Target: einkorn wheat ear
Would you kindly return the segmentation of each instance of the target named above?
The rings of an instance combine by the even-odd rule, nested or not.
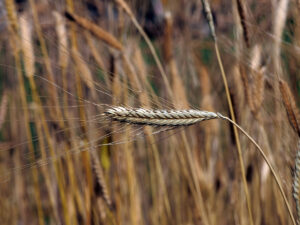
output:
[[[273,167],[264,152],[261,148],[251,136],[241,127],[231,119],[219,113],[197,110],[156,110],[140,108],[128,108],[117,106],[111,106],[111,108],[107,109],[104,113],[107,117],[113,120],[125,123],[134,124],[156,126],[187,126],[192,125],[205,120],[217,119],[221,119],[225,120],[229,122],[239,129],[242,133],[246,135],[249,140],[254,144],[261,155],[269,167],[278,187],[283,198],[291,219],[294,225],[296,224],[290,205],[284,192],[280,181]]]
[[[148,125],[157,126],[185,126],[192,125],[201,121],[219,118],[223,118],[218,113],[196,110],[154,110],[141,108],[133,109],[121,107],[113,107],[105,112],[108,117],[112,119],[120,122],[124,122],[132,124]]]

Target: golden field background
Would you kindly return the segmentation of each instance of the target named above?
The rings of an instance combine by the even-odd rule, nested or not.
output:
[[[156,127],[132,125],[112,121],[103,114],[110,106],[141,107],[151,109],[198,109],[216,112],[231,116],[216,50],[216,44],[220,52],[220,58],[226,74],[236,122],[245,129],[263,150],[276,171],[294,215],[297,220],[296,204],[293,197],[294,168],[299,139],[298,112],[300,85],[299,71],[300,61],[300,2],[295,0],[203,1],[209,3],[216,32],[217,42],[213,39],[202,1],[186,0],[170,1],[166,0],[64,1],[52,1],[34,0],[22,1],[2,0],[0,6],[0,224],[137,224],[184,224],[224,225],[229,224],[293,224],[285,204],[269,167],[248,138],[240,133],[238,140],[231,125],[224,120],[213,120],[187,127]],[[241,159],[237,146],[240,141]]]

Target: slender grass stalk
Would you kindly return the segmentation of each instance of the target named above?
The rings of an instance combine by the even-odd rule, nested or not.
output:
[[[225,72],[221,58],[218,45],[216,33],[210,8],[210,6],[207,0],[202,0],[203,5],[207,18],[211,32],[212,36],[214,40],[214,45],[215,51],[217,58],[218,63],[220,68],[223,81],[226,93],[227,100],[230,112],[231,117],[234,122],[236,121],[234,112],[232,102],[230,95],[226,76]],[[251,205],[250,197],[247,184],[246,177],[245,168],[243,160],[240,142],[238,132],[236,127],[234,127],[234,132],[237,148],[240,165],[241,170],[244,189],[246,197],[248,211],[249,215],[250,223],[252,225],[254,225],[252,212]]]

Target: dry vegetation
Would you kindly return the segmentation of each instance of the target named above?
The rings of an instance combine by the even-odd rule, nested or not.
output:
[[[24,1],[2,0],[0,7],[0,224],[65,224],[69,225],[90,224],[131,224],[135,225],[152,224],[202,224],[207,225],[224,224],[295,224],[300,218],[300,126],[298,109],[300,88],[300,2],[295,0],[234,0],[230,1],[212,0],[169,1],[165,0],[57,1],[28,0]]]

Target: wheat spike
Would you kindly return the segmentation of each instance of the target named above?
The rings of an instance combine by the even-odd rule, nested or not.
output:
[[[287,113],[288,119],[290,123],[290,124],[294,130],[298,135],[300,138],[300,128],[299,123],[297,117],[299,115],[298,110],[296,106],[296,104],[292,94],[287,83],[283,80],[280,79],[279,82],[279,86],[282,98],[283,103]]]
[[[122,51],[123,47],[121,43],[111,34],[104,30],[102,28],[88,20],[73,13],[69,12],[65,12],[65,15],[67,19],[74,22],[83,28],[89,31],[97,37],[102,40],[109,45],[121,51]]]
[[[190,125],[206,120],[215,119],[221,117],[219,115],[213,112],[204,111],[196,110],[153,110],[141,108],[133,109],[121,107],[113,107],[104,113],[110,118],[117,121],[124,122],[132,124],[149,125],[158,126],[186,126]]]
[[[293,197],[295,201],[296,205],[297,213],[298,220],[297,218],[298,225],[300,221],[300,195],[299,197],[300,192],[299,188],[300,174],[300,139],[298,142],[296,157],[295,160],[295,165],[293,181]]]
[[[92,151],[92,162],[94,171],[96,175],[97,181],[100,187],[101,187],[102,197],[106,203],[109,208],[112,209],[112,202],[110,196],[108,192],[108,188],[106,184],[104,173],[100,163],[97,155],[95,151]]]
[[[207,0],[201,0],[202,2],[202,3],[204,10],[206,18],[208,22],[209,27],[211,32],[211,34],[215,42],[217,40],[216,31],[215,33],[215,28],[213,20],[213,17],[211,11],[210,6]]]

